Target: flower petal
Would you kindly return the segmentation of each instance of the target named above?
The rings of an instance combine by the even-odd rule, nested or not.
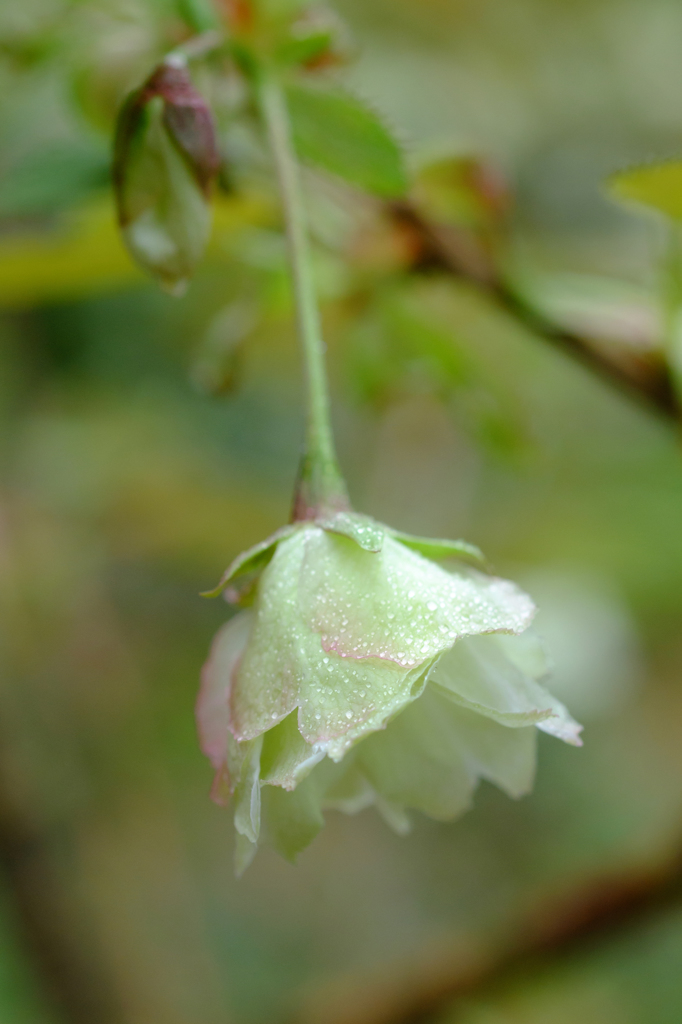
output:
[[[275,786],[264,787],[262,795],[263,805],[264,832],[268,842],[284,857],[293,862],[299,852],[311,843],[324,824],[320,796],[312,776],[306,779],[291,792]]]
[[[279,544],[260,581],[255,609],[255,621],[248,645],[238,668],[234,675],[230,698],[230,730],[239,741],[250,739],[271,728],[293,711],[298,702],[299,686],[307,668],[301,654],[301,647],[309,632],[302,623],[297,600],[297,588],[304,551],[306,531],[299,530]]]
[[[226,759],[229,715],[228,699],[231,681],[234,670],[244,650],[253,625],[253,613],[243,610],[221,628],[214,639],[211,651],[202,671],[201,684],[196,705],[196,717],[202,751],[210,760],[217,771]]]
[[[349,659],[375,658],[393,662],[405,668],[413,668],[449,648],[460,637],[493,632],[520,632],[527,627],[534,613],[534,606],[530,598],[510,582],[469,571],[468,575],[449,573],[387,535],[382,551],[376,554],[364,551],[346,538],[314,529],[306,534],[306,553],[301,574],[300,600],[302,612],[311,628],[321,634],[323,649]]]
[[[282,541],[261,579],[253,627],[247,647],[233,678],[230,694],[230,729],[238,740],[245,741],[269,730],[299,706],[299,729],[304,741],[338,761],[362,735],[382,728],[384,722],[420,693],[424,683],[423,677],[430,662],[422,657],[416,668],[406,668],[393,662],[374,659],[359,661],[329,654],[323,649],[320,635],[312,630],[301,614],[298,597],[304,552],[311,537],[328,537],[319,527],[311,526]],[[339,541],[370,559],[379,557],[363,551],[352,541],[334,537],[333,542]]]
[[[538,681],[549,676],[553,668],[552,661],[546,646],[542,639],[532,626],[518,636],[498,635],[495,638],[497,644],[520,671]]]
[[[370,517],[362,514],[347,512],[340,512],[329,518],[322,520],[317,520],[317,524],[326,531],[348,537],[365,550],[377,554],[382,549],[386,532],[382,525]]]
[[[258,848],[257,843],[252,843],[248,837],[236,832],[234,856],[234,865],[236,878],[240,878],[253,861]]]
[[[430,675],[429,682],[438,687],[457,703],[509,727],[521,727],[534,724],[573,745],[580,745],[579,734],[581,728],[571,717],[566,708],[543,687],[519,669],[507,655],[508,643],[503,650],[496,637],[481,637],[459,641],[441,657]]]
[[[537,737],[536,728],[530,727],[513,729],[506,727],[487,717],[459,706],[434,688],[441,705],[441,712],[448,720],[452,737],[469,771],[475,776],[484,778],[500,787],[511,797],[517,798],[531,791],[535,773]]]
[[[476,777],[468,768],[451,729],[450,716],[443,712],[447,705],[431,687],[427,687],[423,695],[392,721],[385,730],[369,737],[358,747],[357,758],[358,764],[380,796],[390,803],[414,808],[440,820],[451,820],[466,810],[470,805]]]
[[[293,790],[325,756],[325,751],[317,749],[306,742],[299,732],[297,715],[294,711],[275,727],[264,734],[261,761],[261,783],[280,786],[287,790]]]
[[[370,660],[359,662],[326,654],[320,644],[320,637],[311,633],[307,648],[309,676],[302,685],[299,712],[299,727],[304,739],[322,749],[335,761],[340,760],[355,742],[364,736],[383,728],[385,722],[422,693],[429,664],[407,671],[392,663]]]
[[[260,757],[262,745],[262,737],[244,744],[237,744],[233,741],[230,746],[236,758],[230,764],[230,775],[238,780],[234,790],[234,824],[238,833],[245,836],[252,843],[257,843],[260,831],[260,813],[261,809],[260,790]]]
[[[347,814],[355,814],[374,803],[375,794],[366,778],[358,768],[355,762],[355,749],[340,762],[327,761],[316,770],[315,779],[319,791],[322,795],[322,807],[339,810]]]

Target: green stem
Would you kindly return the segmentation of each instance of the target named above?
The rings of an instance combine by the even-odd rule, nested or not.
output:
[[[272,74],[262,73],[260,81],[260,99],[276,170],[284,214],[298,330],[305,367],[307,407],[306,435],[294,505],[293,521],[310,518],[349,507],[346,487],[339,469],[334,446],[325,360],[325,351],[315,290],[298,163],[294,151],[286,101],[278,81]]]
[[[664,305],[664,340],[666,355],[671,371],[675,388],[679,398],[682,398],[682,223],[676,220],[669,223],[668,230],[667,250],[664,261],[663,301]]]

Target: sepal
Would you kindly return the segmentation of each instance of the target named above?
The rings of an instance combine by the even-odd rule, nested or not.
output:
[[[277,546],[280,542],[290,536],[295,530],[294,525],[287,525],[279,529],[269,537],[238,555],[228,567],[217,586],[209,591],[202,592],[200,596],[211,598],[219,597],[229,585],[240,577],[250,574],[259,573],[265,568],[273,556]]]
[[[479,548],[463,540],[453,540],[424,538],[390,529],[390,535],[405,546],[429,559],[437,561],[448,559],[454,559],[465,562],[487,571],[489,567],[487,560]]]
[[[375,520],[368,516],[352,512],[341,511],[330,517],[317,519],[316,523],[327,532],[342,535],[354,541],[361,548],[368,552],[377,553],[382,550],[386,533],[385,528]]]

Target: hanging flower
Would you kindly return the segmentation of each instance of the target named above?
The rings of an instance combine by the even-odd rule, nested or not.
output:
[[[562,705],[536,681],[546,673],[546,661],[537,637],[527,631],[535,610],[531,599],[512,583],[484,573],[481,552],[461,542],[423,540],[393,531],[364,516],[345,511],[286,527],[233,562],[216,591],[244,608],[219,631],[204,669],[197,711],[202,748],[216,770],[212,797],[219,803],[233,802],[238,842],[237,871],[245,869],[262,837],[291,860],[323,826],[323,809],[336,808],[352,813],[372,804],[399,833],[410,827],[406,812],[414,808],[442,821],[455,818],[469,806],[478,778],[488,779],[516,798],[533,785],[536,727],[578,746],[580,728]],[[458,569],[447,572],[432,559],[458,559]]]

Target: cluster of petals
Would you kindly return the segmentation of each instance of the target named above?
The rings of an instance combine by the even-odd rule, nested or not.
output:
[[[514,584],[484,572],[481,552],[462,542],[424,540],[395,532],[364,516],[343,512],[330,518],[293,524],[236,559],[216,590],[243,608],[218,632],[202,675],[197,714],[202,749],[215,767],[213,796],[220,804],[232,801],[237,835],[237,869],[244,870],[262,838],[292,860],[324,824],[323,810],[331,807],[352,813],[372,804],[399,833],[409,828],[408,810],[418,810],[441,821],[455,818],[468,807],[478,779],[488,779],[516,798],[530,790],[534,776],[536,727],[578,746],[580,727],[539,681],[548,672],[543,647],[529,627],[535,611],[532,600]],[[455,570],[442,568],[433,558],[455,560]]]

